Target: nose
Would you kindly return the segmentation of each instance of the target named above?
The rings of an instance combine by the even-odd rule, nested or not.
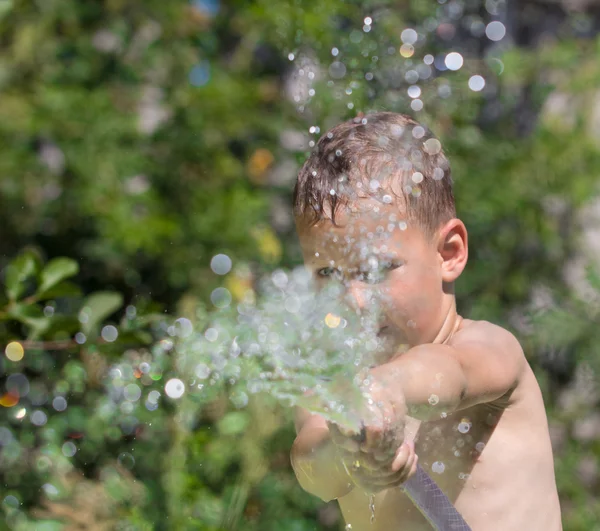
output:
[[[357,310],[362,311],[366,310],[371,304],[373,297],[372,291],[368,285],[358,280],[349,280],[346,285],[346,299],[351,306]]]

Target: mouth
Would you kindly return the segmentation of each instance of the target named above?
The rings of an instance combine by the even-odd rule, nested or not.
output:
[[[385,334],[388,329],[389,331],[389,325],[382,325],[384,326],[380,326],[377,335],[379,336]]]

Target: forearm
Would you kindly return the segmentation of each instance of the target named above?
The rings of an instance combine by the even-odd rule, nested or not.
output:
[[[336,449],[329,436],[329,431],[326,425],[315,427],[306,424],[300,431],[293,445],[291,452],[291,462],[297,478],[303,489],[325,501],[329,501],[345,495],[353,489],[352,484],[349,477],[342,464]]]
[[[396,407],[400,409],[406,408],[409,415],[420,420],[428,420],[439,419],[442,413],[449,413],[461,408],[466,389],[466,377],[459,362],[447,353],[445,345],[422,345],[411,349],[397,358],[372,370],[373,375],[381,386],[387,389],[392,402],[397,401]]]

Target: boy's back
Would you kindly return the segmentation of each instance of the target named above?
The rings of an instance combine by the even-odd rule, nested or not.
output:
[[[421,422],[415,419],[409,421],[406,428],[407,438],[415,438],[415,449],[419,462],[448,496],[473,530],[492,531],[524,530],[531,531],[558,531],[562,529],[559,503],[553,470],[553,460],[545,411],[539,386],[529,365],[525,362],[519,383],[509,397],[503,397],[493,402],[480,404],[448,415],[445,419]],[[431,527],[399,487],[379,492],[375,497],[375,519],[371,524],[370,496],[356,488],[338,500],[345,519],[353,531],[416,530],[430,531]],[[507,342],[507,348],[521,349],[518,343],[507,331],[488,322],[461,320],[460,326],[447,343],[460,349],[461,343],[478,340]]]

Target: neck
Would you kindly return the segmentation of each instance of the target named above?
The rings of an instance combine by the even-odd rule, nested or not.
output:
[[[462,317],[457,312],[454,294],[446,294],[447,304],[444,305],[445,309],[443,321],[437,333],[431,342],[437,344],[443,344],[447,343],[458,329],[462,321]]]

